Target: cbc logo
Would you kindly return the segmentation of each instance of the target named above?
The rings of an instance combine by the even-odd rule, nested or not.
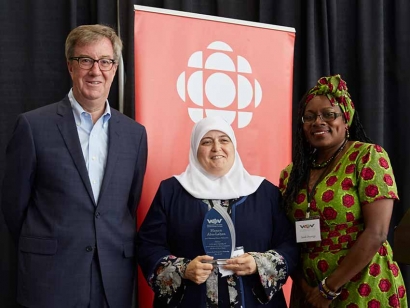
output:
[[[252,77],[252,69],[249,62],[243,57],[238,55],[236,59],[232,58],[229,53],[234,51],[229,45],[221,41],[215,41],[208,45],[207,49],[216,51],[204,59],[204,51],[196,51],[190,56],[187,67],[191,70],[196,70],[189,75],[185,71],[180,74],[177,80],[177,91],[181,99],[185,102],[191,102],[197,106],[188,108],[188,113],[192,121],[196,123],[204,117],[204,115],[209,116],[219,115],[232,125],[237,118],[237,128],[244,128],[251,122],[253,114],[252,109],[242,110],[248,107],[254,108],[258,107],[262,99],[262,89],[258,81]],[[204,108],[204,100],[207,99],[213,108]],[[207,72],[204,81],[204,69]]]

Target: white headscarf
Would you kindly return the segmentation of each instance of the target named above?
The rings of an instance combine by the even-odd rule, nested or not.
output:
[[[187,191],[193,196],[200,199],[218,199],[223,200],[237,198],[249,195],[255,192],[264,179],[263,177],[250,175],[245,169],[238,154],[236,140],[232,127],[221,117],[208,117],[197,122],[193,128],[191,136],[191,143],[189,157],[189,163],[185,171],[179,175],[174,175],[183,187]],[[206,172],[200,164],[197,157],[197,153],[200,142],[204,135],[212,130],[216,130],[225,133],[232,141],[235,151],[235,159],[232,167],[225,176],[217,177],[213,176]]]

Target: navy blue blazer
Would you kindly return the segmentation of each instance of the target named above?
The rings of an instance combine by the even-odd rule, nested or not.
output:
[[[135,273],[136,208],[140,198],[147,157],[147,138],[145,128],[112,108],[109,124],[109,141],[107,162],[98,204],[95,203],[69,99],[65,97],[62,101],[22,114],[18,118],[14,132],[7,148],[7,162],[2,194],[2,208],[7,225],[18,247],[18,302],[24,306],[45,308],[66,307],[87,307],[90,294],[90,268],[95,248],[97,249],[105,291],[110,307],[131,307]]]

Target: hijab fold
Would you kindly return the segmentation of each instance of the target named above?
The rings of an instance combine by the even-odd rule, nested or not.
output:
[[[249,195],[255,192],[264,179],[263,177],[251,175],[247,172],[243,165],[238,152],[235,135],[232,128],[222,117],[208,117],[201,120],[194,125],[191,135],[191,140],[189,156],[189,163],[185,171],[179,175],[173,175],[184,188],[189,193],[193,196],[200,199],[217,199],[224,200],[237,198]],[[199,162],[197,156],[198,147],[203,136],[211,130],[216,130],[225,133],[232,141],[235,151],[235,159],[231,168],[228,173],[220,177],[213,176],[205,171]]]

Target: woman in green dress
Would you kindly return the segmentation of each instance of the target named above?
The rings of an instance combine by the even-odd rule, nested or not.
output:
[[[393,261],[392,250],[387,240],[387,236],[394,202],[398,197],[396,184],[388,155],[382,147],[372,143],[363,130],[346,85],[339,75],[320,78],[316,86],[309,90],[300,103],[298,125],[292,163],[281,172],[280,188],[285,200],[284,205],[298,232],[297,239],[302,249],[299,273],[292,277],[294,281],[291,298],[291,307],[400,307],[407,308],[406,290],[398,265]],[[304,233],[308,228],[311,233]],[[319,226],[315,232],[314,225]]]

